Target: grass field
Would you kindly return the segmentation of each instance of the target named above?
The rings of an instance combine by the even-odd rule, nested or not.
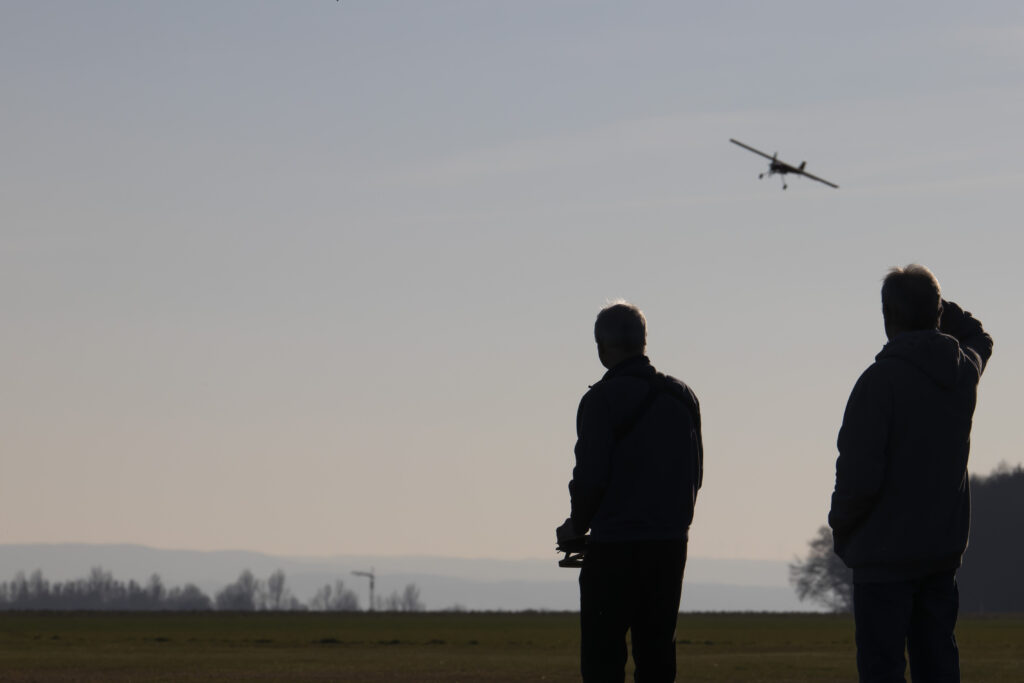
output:
[[[377,614],[271,613],[231,614],[215,613],[0,613],[0,681],[406,681],[410,682],[537,681],[577,681],[578,615],[569,613],[454,613]],[[856,680],[852,620],[849,616],[760,614],[683,614],[677,632],[679,681],[803,683]],[[1024,617],[962,618],[958,631],[965,683],[1024,682]]]

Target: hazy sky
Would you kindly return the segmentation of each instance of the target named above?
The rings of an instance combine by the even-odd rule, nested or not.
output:
[[[0,311],[0,542],[126,542],[187,549],[247,549],[286,554],[423,554],[502,558],[553,557],[554,528],[567,514],[577,400],[602,373],[592,341],[592,319],[608,298],[626,297],[647,312],[652,362],[689,383],[702,399],[707,471],[691,536],[691,557],[791,559],[825,520],[834,477],[835,439],[850,388],[884,343],[878,291],[888,267],[918,261],[934,269],[947,296],[974,313],[995,337],[995,353],[980,389],[972,452],[973,472],[1022,461],[1018,391],[1024,380],[1021,257],[1024,172],[1024,10],[1019,2],[861,2],[361,1],[6,1],[0,7]],[[733,136],[840,184],[840,191],[804,180],[756,179],[764,161],[727,142]]]

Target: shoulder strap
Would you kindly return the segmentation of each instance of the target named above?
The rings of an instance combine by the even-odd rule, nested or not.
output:
[[[692,473],[695,490],[699,490],[702,486],[703,478],[703,444],[700,412],[696,397],[661,373],[657,373],[654,377],[650,379],[648,392],[643,401],[631,415],[613,430],[613,447],[618,445],[631,432],[661,394],[666,393],[683,404],[690,415],[696,439],[696,452],[692,461],[693,472]]]
[[[667,392],[670,396],[684,404],[691,417],[695,429],[699,436],[701,429],[699,409],[691,397],[681,390],[678,390],[677,385],[661,373],[657,373],[654,377],[649,380],[649,389],[644,399],[633,412],[613,430],[613,437],[616,443],[624,439],[635,428],[637,424],[650,409],[660,395]]]
[[[649,410],[653,405],[656,400],[665,390],[664,382],[656,380],[661,379],[656,377],[655,379],[650,381],[647,394],[644,399],[632,413],[613,430],[613,438],[616,444],[623,440],[635,427],[640,420]]]

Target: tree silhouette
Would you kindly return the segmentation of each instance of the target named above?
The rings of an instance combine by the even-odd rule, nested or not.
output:
[[[401,612],[413,612],[425,610],[425,605],[421,602],[419,589],[415,583],[409,583],[401,594],[396,590],[386,597],[380,595],[376,599],[376,609],[380,611]]]
[[[263,609],[280,611],[285,610],[293,611],[307,609],[304,605],[293,596],[287,586],[284,572],[280,569],[273,572],[266,582],[266,588],[263,592]]]
[[[972,523],[969,543],[958,578],[962,610],[966,612],[1024,612],[1024,582],[1021,577],[1021,568],[1024,564],[1024,545],[1020,542],[1024,537],[1024,469],[1019,465],[1013,468],[1003,463],[987,477],[971,477],[972,506]]]
[[[345,588],[343,581],[336,580],[333,586],[328,584],[319,589],[310,602],[310,609],[318,611],[359,611],[358,598],[352,590]]]
[[[1024,563],[1024,545],[1020,541],[1024,536],[1024,469],[1019,465],[1013,468],[1002,462],[989,476],[971,476],[972,519],[969,544],[957,577],[960,593],[960,610],[966,613],[991,612],[1024,612],[1024,586],[1020,568]],[[835,611],[849,611],[852,607],[852,573],[834,553],[831,530],[824,525],[809,543],[808,556],[802,560],[798,558],[789,565],[790,580],[800,600],[809,599]]]
[[[126,583],[115,580],[111,573],[97,567],[92,569],[87,578],[62,582],[49,583],[38,569],[27,577],[20,571],[11,582],[0,583],[0,609],[79,610],[155,611],[160,610],[208,610],[213,606],[209,598],[193,585],[167,590],[159,576],[154,574],[144,586],[134,581]]]
[[[210,597],[203,593],[196,585],[190,583],[182,587],[177,587],[170,589],[164,602],[168,610],[191,611],[198,611],[211,610],[213,607],[213,603]]]
[[[247,569],[242,571],[235,583],[225,586],[215,597],[215,603],[218,610],[235,611],[255,611],[259,603],[259,585],[252,572]]]
[[[853,591],[852,572],[833,551],[833,538],[831,530],[828,526],[821,526],[817,534],[809,543],[808,555],[802,560],[797,558],[789,566],[789,579],[801,601],[808,600],[818,603],[834,612],[852,612]]]
[[[195,611],[212,610],[250,612],[259,610],[296,611],[311,609],[321,611],[359,611],[359,604],[355,593],[338,580],[319,589],[308,606],[295,597],[287,586],[284,571],[277,570],[265,581],[256,578],[250,570],[243,570],[236,580],[218,592],[213,600],[191,582],[182,587],[167,588],[158,574],[154,574],[143,585],[131,579],[127,583],[116,580],[111,573],[95,566],[85,578],[63,582],[49,582],[38,569],[28,574],[20,570],[10,582],[0,582],[0,610],[107,610],[130,611]],[[420,589],[414,584],[408,584],[402,594],[395,590],[388,598],[377,598],[377,608],[389,611],[421,611],[426,608],[420,599]]]
[[[131,579],[126,583],[116,580],[111,573],[95,566],[85,578],[63,582],[49,582],[38,569],[27,575],[20,570],[10,582],[0,582],[0,610],[114,610],[123,611],[216,610],[248,612],[263,610],[296,611],[311,609],[321,611],[359,611],[359,604],[355,593],[338,580],[319,589],[308,606],[293,596],[287,585],[284,572],[276,569],[266,581],[258,579],[247,569],[241,572],[236,580],[218,592],[213,600],[193,584],[167,589],[159,575],[154,574],[143,585]],[[419,588],[413,583],[406,585],[403,593],[395,591],[387,598],[377,598],[377,608],[388,611],[407,612],[424,610]]]
[[[420,599],[420,590],[414,583],[410,583],[405,588],[402,597],[401,607],[402,611],[422,611],[426,608]]]

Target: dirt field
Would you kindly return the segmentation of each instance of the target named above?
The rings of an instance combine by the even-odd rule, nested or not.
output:
[[[342,681],[375,682],[575,681],[577,677],[578,615],[569,613],[353,614],[293,613],[224,614],[225,613],[0,613],[0,681]],[[856,681],[851,617],[827,615],[733,614],[683,614],[677,632],[679,681],[711,682],[807,682]],[[965,683],[1024,682],[1024,617],[962,618],[958,632]]]

